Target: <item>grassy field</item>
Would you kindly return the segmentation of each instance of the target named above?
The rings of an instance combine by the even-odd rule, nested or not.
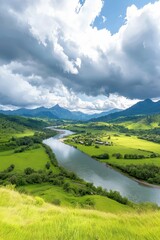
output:
[[[33,136],[35,132],[35,131],[28,129],[27,130],[23,131],[25,132],[19,133],[14,134],[15,137],[20,137],[29,136]]]
[[[120,164],[124,165],[133,164],[154,164],[158,166],[160,166],[160,157],[155,158],[135,159],[117,159],[111,155],[118,153],[119,153],[123,155],[126,154],[138,154],[138,155],[142,154],[145,156],[147,156],[152,152],[159,154],[160,154],[160,146],[159,144],[140,139],[139,139],[135,136],[127,136],[123,134],[119,134],[111,133],[106,133],[105,137],[103,132],[103,136],[101,136],[101,132],[99,132],[99,136],[97,133],[96,137],[100,136],[101,140],[104,141],[108,141],[108,134],[110,135],[110,140],[113,144],[113,146],[109,146],[99,145],[99,149],[95,147],[95,144],[91,146],[86,146],[83,144],[76,143],[72,141],[73,136],[71,136],[67,139],[66,143],[68,143],[71,145],[75,146],[80,150],[91,156],[96,155],[107,153],[110,155],[110,159],[108,160],[99,160],[103,162],[104,162]],[[83,133],[79,135],[83,136]]]
[[[158,122],[154,122],[150,124],[145,124],[147,123],[143,120],[136,122],[130,121],[124,122],[118,125],[121,125],[129,129],[132,129],[137,130],[142,129],[146,130],[151,129],[158,127],[159,127],[159,123]]]
[[[0,143],[5,143],[11,139],[11,137],[14,137],[12,136],[17,137],[32,136],[33,136],[35,131],[28,129],[25,130],[21,132],[13,132],[15,133],[9,132],[1,132],[0,130]]]
[[[34,239],[43,240],[83,240],[123,240],[160,240],[160,211],[151,211],[138,213],[134,212],[130,213],[104,213],[93,210],[85,210],[65,208],[55,206],[45,203],[42,198],[36,197],[34,198],[29,196],[20,194],[12,190],[1,188],[0,191],[1,198],[0,199],[0,240],[30,240]]]
[[[38,196],[42,198],[47,202],[52,203],[54,203],[57,199],[60,200],[60,205],[63,206],[73,208],[89,208],[101,211],[108,212],[112,213],[127,212],[133,211],[133,207],[121,204],[113,200],[103,196],[95,195],[88,195],[80,197],[77,197],[70,193],[65,192],[61,187],[57,186],[50,185],[47,183],[42,183],[44,184],[28,185],[24,187],[18,187],[19,191],[24,190],[29,194],[34,196]],[[94,206],[91,206],[87,205],[87,200],[90,199],[94,204]]]
[[[6,169],[12,164],[16,165],[14,171],[22,172],[25,168],[30,167],[34,169],[35,170],[45,169],[45,164],[49,161],[50,161],[48,156],[46,153],[44,148],[40,145],[39,144],[39,148],[31,150],[28,150],[24,152],[20,153],[14,153],[14,151],[13,150],[9,151],[0,152],[0,171],[2,171]],[[53,166],[51,166],[52,168],[53,171]]]

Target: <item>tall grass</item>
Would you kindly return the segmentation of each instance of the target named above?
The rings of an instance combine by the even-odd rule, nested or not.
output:
[[[1,188],[0,191],[0,237],[1,240],[60,240],[130,240],[160,240],[160,212],[156,211],[143,212],[139,214],[135,212],[131,213],[120,213],[118,214],[104,213],[92,210],[86,210],[70,209],[59,207],[45,203],[41,198],[37,197],[34,198],[29,196],[20,194],[12,190]]]

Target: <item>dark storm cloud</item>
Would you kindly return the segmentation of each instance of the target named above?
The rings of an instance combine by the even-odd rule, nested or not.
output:
[[[29,30],[29,26],[28,25],[18,21],[13,15],[5,11],[2,7],[0,10],[0,33],[1,31],[0,38],[0,58],[5,62],[3,63],[8,63],[12,61],[17,61],[29,65],[31,61],[34,67],[33,69],[31,66],[31,73],[36,73],[40,72],[45,76],[49,76],[48,75],[47,71],[54,73],[60,71],[56,65],[60,66],[60,62],[55,58],[57,57],[52,55],[52,49],[51,44],[49,41],[46,47],[38,42],[33,36]],[[41,72],[41,65],[42,65],[45,70]],[[55,60],[56,62],[58,64],[55,64]]]

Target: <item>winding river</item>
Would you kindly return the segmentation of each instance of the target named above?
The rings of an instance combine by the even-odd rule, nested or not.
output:
[[[83,153],[77,149],[64,143],[59,140],[66,136],[73,134],[73,132],[66,130],[57,130],[60,132],[55,137],[44,140],[44,143],[52,149],[56,156],[58,163],[67,169],[74,172],[81,178],[88,182],[92,182],[96,186],[100,186],[108,190],[115,190],[120,192],[122,196],[126,197],[132,201],[137,202],[152,202],[156,203],[160,206],[160,188],[156,188],[148,186],[141,184],[109,167],[93,159],[89,156]]]

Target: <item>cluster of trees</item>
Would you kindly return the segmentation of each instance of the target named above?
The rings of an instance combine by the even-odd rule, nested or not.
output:
[[[0,151],[11,150],[11,149],[15,149],[14,151],[15,153],[22,152],[23,152],[30,149],[37,148],[39,147],[39,144],[41,144],[42,140],[48,138],[53,137],[56,133],[55,131],[48,129],[44,129],[43,131],[39,132],[35,132],[34,136],[27,136],[19,138],[15,137],[11,137],[11,139],[7,142],[0,145]]]
[[[43,148],[44,146],[45,150],[49,157],[50,161],[53,166],[58,166],[58,163],[55,155],[49,146],[48,146],[44,144],[43,143]],[[48,162],[46,165],[46,169],[47,167]]]
[[[114,157],[116,157],[116,159],[122,159],[123,157],[124,156],[120,153],[115,153],[111,155]]]
[[[92,158],[99,159],[109,159],[110,157],[108,153],[103,153],[105,154],[96,155],[92,155]]]
[[[152,134],[148,135],[150,134],[146,134],[139,136],[139,138],[144,140],[151,141],[156,143],[160,143],[160,135],[154,134]]]
[[[142,155],[136,154],[124,154],[124,159],[142,159],[147,158],[145,156],[141,154]]]
[[[54,185],[63,186],[61,185],[65,184],[65,180],[68,179],[79,181],[81,181],[74,173],[66,171],[65,169],[61,168],[59,169],[61,169],[60,173],[54,174],[51,169],[41,170],[35,171],[33,168],[29,167],[23,170],[25,171],[21,173],[15,172],[13,172],[14,167],[13,163],[10,167],[0,173],[0,183],[5,185],[11,183],[11,184],[15,184],[17,186],[21,186],[29,184],[34,184],[38,183],[47,182],[51,183]]]
[[[1,134],[5,134],[6,132],[13,133],[13,134],[19,132],[23,132],[25,130],[25,126],[21,125],[20,125],[14,121],[12,121],[11,122],[10,117],[2,115],[1,113],[0,116],[0,130]]]
[[[132,164],[131,165],[123,166],[115,166],[118,168],[122,171],[130,175],[131,176],[141,180],[144,180],[150,183],[160,184],[160,167],[153,165],[148,164],[138,165],[139,166]]]
[[[74,196],[95,195],[100,195],[108,197],[117,201],[123,204],[129,204],[129,202],[127,198],[121,196],[118,192],[114,191],[107,191],[103,189],[100,187],[96,187],[91,183],[87,183],[80,179],[79,178],[75,173],[67,171],[63,168],[59,167],[60,172],[55,174],[50,169],[44,170],[35,171],[34,169],[29,167],[25,169],[23,173],[21,173],[13,172],[14,166],[15,165],[11,165],[9,168],[2,172],[0,172],[0,184],[3,185],[13,184],[17,186],[24,186],[28,184],[38,184],[42,183],[47,182],[54,185],[63,187],[64,191],[68,192],[74,195]],[[91,203],[87,203],[91,205],[93,204]]]
[[[159,156],[159,155],[155,153],[151,153],[151,154],[147,156],[140,154],[142,155],[136,154],[126,154],[122,155],[121,153],[115,153],[111,155],[114,157],[116,157],[116,159],[140,159],[151,158],[155,158]],[[101,159],[99,160],[104,159],[110,159],[110,155],[107,153],[103,153],[105,154],[96,155],[92,155],[92,157],[96,159]]]
[[[154,158],[159,157],[159,154],[152,152],[150,154],[146,156],[142,154],[126,154],[122,155],[121,153],[115,153],[111,155],[114,157],[116,157],[116,159],[141,159],[150,158]]]

